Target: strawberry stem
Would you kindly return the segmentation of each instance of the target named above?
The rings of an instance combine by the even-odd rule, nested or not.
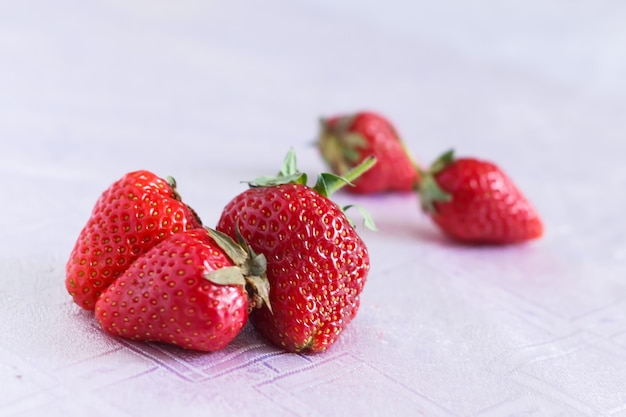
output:
[[[351,183],[374,166],[376,162],[376,158],[374,156],[370,156],[362,161],[361,163],[349,171],[343,176],[339,176],[328,173],[323,173],[319,175],[317,182],[313,189],[325,197],[329,198],[332,194],[341,188],[346,185],[354,185]]]
[[[284,159],[279,172],[276,176],[263,176],[247,182],[250,187],[261,187],[288,184],[297,184],[306,185],[307,181],[307,175],[299,171],[297,167],[297,161],[294,149],[291,147]]]
[[[360,164],[356,166],[344,175],[344,177],[349,183],[355,180],[375,165],[377,161],[376,157],[370,156],[363,160]]]
[[[248,253],[245,248],[238,244],[229,236],[219,231],[212,229],[208,227],[205,227],[211,237],[216,243],[226,254],[233,262],[236,265],[241,265],[245,263],[248,258]]]
[[[440,202],[448,202],[452,200],[452,196],[441,188],[438,184],[434,176],[454,161],[454,150],[448,150],[436,159],[431,165],[427,171],[422,171],[417,168],[419,173],[421,174],[421,182],[418,188],[418,193],[422,209],[426,212],[431,213],[435,213],[436,211],[435,203]]]
[[[340,176],[330,173],[321,173],[318,177],[315,186],[311,188],[323,197],[328,198],[335,192],[346,185],[354,186],[352,182],[358,178],[375,165],[377,161],[375,156],[369,156],[356,166],[347,172],[344,176]],[[285,157],[279,173],[275,176],[263,176],[247,182],[251,188],[273,186],[289,184],[298,184],[307,186],[307,175],[299,171],[297,167],[295,151],[292,147]],[[372,230],[377,230],[372,219],[366,211],[362,208],[357,207],[363,216],[364,220],[364,226]]]
[[[361,206],[356,204],[351,204],[346,206],[342,207],[342,211],[346,212],[349,209],[353,207],[358,210],[363,218],[363,223],[366,228],[373,231],[377,231],[378,230],[373,219],[367,210]],[[348,216],[349,221],[351,222],[354,228],[354,224]]]
[[[248,294],[254,308],[260,308],[265,304],[272,313],[269,297],[270,286],[266,275],[267,263],[265,256],[262,254],[255,254],[250,247],[246,245],[241,238],[242,244],[238,244],[229,236],[219,231],[206,227],[206,229],[211,237],[221,249],[222,249],[235,265],[215,270],[208,273],[204,278],[218,285],[239,285],[245,288]],[[242,237],[237,228],[237,237]]]

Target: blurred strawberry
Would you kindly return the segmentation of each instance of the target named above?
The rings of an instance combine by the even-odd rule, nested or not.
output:
[[[416,165],[390,121],[383,116],[373,112],[359,112],[351,115],[336,116],[321,120],[321,127],[317,144],[322,156],[331,169],[333,173],[342,176],[369,157],[374,156],[377,160],[376,165],[354,181],[354,187],[345,188],[347,191],[365,194],[391,191],[406,192],[414,190],[419,182],[419,173]]]

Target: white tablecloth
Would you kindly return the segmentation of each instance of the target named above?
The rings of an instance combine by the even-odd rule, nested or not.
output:
[[[0,344],[0,416],[260,416],[281,415],[308,416],[626,416],[626,102],[626,4],[613,1],[443,1],[439,2],[302,0],[232,1],[30,1],[3,2],[0,8]],[[417,159],[425,165],[446,149],[498,162],[537,207],[547,227],[545,237],[529,244],[503,248],[458,246],[445,239],[420,210],[414,195],[363,197],[336,194],[335,201],[359,203],[371,212],[381,230],[361,233],[370,250],[372,266],[359,314],[329,351],[316,355],[288,354],[274,348],[249,327],[225,350],[209,354],[191,353],[154,344],[129,343],[103,334],[90,314],[73,304],[64,287],[65,261],[100,192],[126,172],[142,168],[177,177],[181,194],[202,216],[206,225],[214,225],[224,205],[246,186],[239,181],[274,173],[290,145],[297,150],[300,167],[314,175],[325,168],[312,143],[319,116],[362,109],[377,110],[391,118]]]

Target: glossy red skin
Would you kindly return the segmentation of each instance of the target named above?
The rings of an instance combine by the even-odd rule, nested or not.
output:
[[[370,156],[375,156],[377,160],[375,165],[353,182],[355,187],[345,187],[344,190],[359,194],[368,194],[386,192],[407,192],[414,191],[419,181],[419,174],[413,162],[395,129],[389,120],[380,114],[372,112],[359,112],[355,116],[347,132],[357,133],[361,135],[367,143],[365,147],[357,149],[360,157],[355,161],[348,163],[351,169]],[[326,121],[327,126],[332,129],[341,117],[353,117],[351,116],[335,116]],[[345,174],[329,161],[329,165],[335,174],[340,175]]]
[[[143,170],[128,173],[105,190],[96,203],[86,224],[80,233],[66,265],[66,288],[77,304],[86,310],[93,310],[98,296],[142,254],[164,239],[175,233],[185,230],[201,227],[200,221],[190,208],[176,198],[171,186],[163,179],[148,171]]]
[[[214,351],[225,347],[240,331],[247,321],[249,302],[244,287],[235,285],[217,285],[204,278],[206,273],[233,265],[231,260],[211,239],[204,228],[179,233],[169,237],[137,259],[119,278],[106,289],[96,302],[95,315],[102,328],[113,335],[134,340],[162,342],[200,351]]]
[[[306,186],[291,184],[248,189],[236,197],[226,206],[216,228],[234,238],[236,222],[243,237],[256,253],[263,253],[267,259],[267,275],[270,285],[270,298],[273,314],[265,307],[252,312],[251,321],[258,330],[277,345],[290,352],[306,351],[319,352],[331,346],[345,327],[356,315],[360,304],[360,296],[369,271],[369,256],[366,246],[337,205]]]
[[[432,215],[433,220],[443,231],[456,240],[471,243],[487,243],[500,244],[517,243],[540,237],[543,233],[543,225],[536,211],[515,185],[512,180],[495,165],[491,163],[470,158],[459,158],[435,175],[435,179],[440,188],[452,196],[451,202],[435,202],[436,211]]]

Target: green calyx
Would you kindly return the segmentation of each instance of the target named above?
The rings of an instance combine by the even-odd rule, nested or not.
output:
[[[317,145],[323,158],[333,171],[343,175],[350,171],[351,167],[355,165],[359,160],[361,156],[359,150],[368,146],[367,140],[360,134],[349,130],[357,115],[351,115],[338,118],[333,124],[328,123],[328,119],[320,118],[320,132]]]
[[[340,175],[345,176],[350,170],[361,159],[363,150],[367,151],[371,153],[373,145],[360,133],[350,130],[359,114],[354,114],[340,117],[331,123],[325,118],[320,118],[320,132],[316,144],[325,162],[331,167],[332,171]],[[416,162],[414,157],[392,126],[390,128],[408,160],[417,172],[421,172],[420,166]],[[416,189],[420,185],[416,183],[415,185]]]
[[[268,307],[271,313],[272,310],[269,298],[270,285],[266,275],[267,260],[263,254],[255,254],[253,250],[246,245],[237,230],[238,239],[240,243],[235,242],[231,237],[221,232],[207,227],[207,230],[215,242],[226,254],[235,265],[226,267],[210,272],[205,275],[206,279],[218,285],[238,285],[245,288],[251,301],[251,308],[260,308],[264,305]]]
[[[449,150],[436,159],[431,165],[428,170],[424,172],[420,172],[421,176],[421,180],[418,192],[422,209],[428,213],[435,213],[436,211],[435,203],[440,202],[448,202],[452,200],[452,196],[441,188],[436,181],[435,176],[454,161],[454,150]]]
[[[263,176],[247,182],[250,187],[263,187],[290,184],[296,184],[307,185],[307,174],[299,171],[297,167],[297,161],[295,151],[291,148],[284,159],[279,173],[275,176]]]
[[[329,198],[334,193],[346,185],[353,186],[353,182],[376,164],[376,157],[370,156],[341,176],[330,173],[321,173],[318,177],[315,184],[312,189],[324,197]],[[266,176],[260,177],[248,182],[249,186],[254,188],[259,187],[265,187],[292,184],[307,185],[308,178],[306,174],[299,171],[295,152],[292,147],[285,157],[279,173],[275,176]],[[361,207],[353,206],[358,208],[364,219],[364,226],[370,229],[376,230],[374,223],[370,215]],[[347,209],[352,206],[346,206]]]

